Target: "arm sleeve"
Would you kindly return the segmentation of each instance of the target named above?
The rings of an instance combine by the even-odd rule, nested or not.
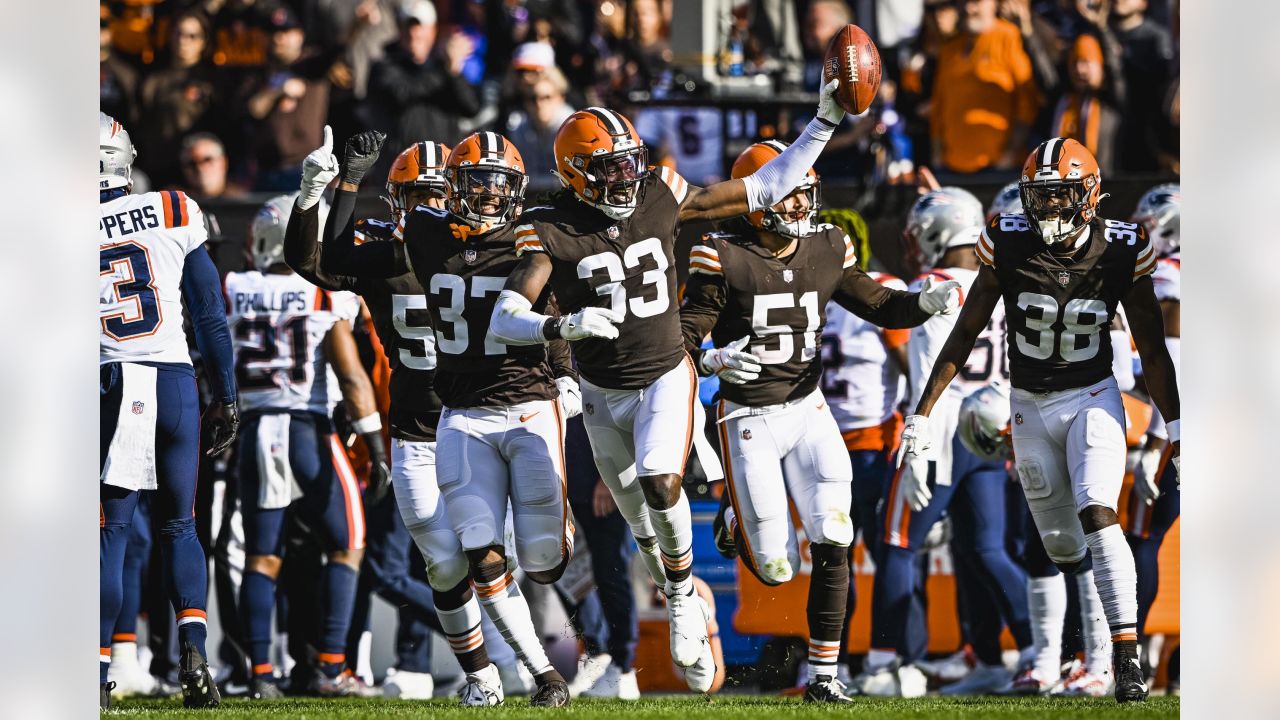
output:
[[[748,209],[753,212],[772,206],[784,198],[796,188],[813,165],[834,133],[834,128],[815,117],[808,124],[798,139],[757,171],[743,179],[747,192]]]
[[[324,289],[334,291],[347,290],[354,291],[358,283],[355,277],[327,273],[322,267],[321,258],[323,251],[322,244],[317,241],[321,232],[319,207],[318,203],[307,209],[300,209],[295,205],[291,213],[286,229],[284,244],[284,256],[287,264],[302,277],[313,284]]]
[[[686,285],[683,301],[680,311],[681,332],[686,350],[695,361],[695,365],[701,374],[701,358],[703,341],[715,326],[726,301],[725,283],[722,275],[699,272],[690,275]]]
[[[911,293],[885,287],[856,266],[845,268],[841,283],[832,299],[838,304],[863,319],[884,328],[908,328],[918,326],[932,317],[919,307],[918,293]]]
[[[232,343],[226,316],[226,308],[217,269],[206,250],[200,246],[188,254],[184,264],[181,286],[185,302],[193,324],[196,344],[205,364],[210,383],[222,403],[235,402],[237,394],[234,372]]]
[[[355,228],[354,213],[357,193],[340,189],[335,193],[334,202],[325,225],[323,245],[320,261],[320,268],[330,274],[344,273],[356,278],[392,278],[409,271],[404,244],[400,242],[369,242],[358,246],[354,244]],[[396,233],[401,233],[403,229],[398,228]]]

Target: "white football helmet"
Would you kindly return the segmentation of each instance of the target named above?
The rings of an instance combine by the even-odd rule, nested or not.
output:
[[[1181,206],[1180,185],[1176,183],[1160,184],[1148,190],[1139,201],[1132,217],[1132,221],[1143,225],[1155,248],[1156,256],[1161,257],[1180,250],[1180,212]]]
[[[987,211],[986,218],[988,222],[997,215],[1004,214],[1022,214],[1023,210],[1019,180],[1015,180],[1002,187],[993,200]]]
[[[254,217],[251,223],[247,252],[255,269],[265,272],[273,266],[284,263],[283,247],[286,229],[298,193],[273,197],[265,202]],[[327,203],[322,199],[319,204],[319,226],[323,228],[328,212]]]
[[[958,421],[958,433],[962,443],[973,454],[985,460],[1005,460],[1011,452],[1010,435],[1010,388],[1004,381],[996,380],[970,394],[962,401]]]
[[[131,166],[137,155],[129,134],[121,124],[110,116],[100,112],[100,169],[99,173],[100,191],[121,188],[129,189],[132,185]]]
[[[979,200],[968,191],[958,187],[948,186],[932,191],[921,197],[915,202],[909,212],[903,236],[907,254],[919,264],[919,271],[924,272],[932,268],[939,257],[949,248],[975,244],[984,222],[983,209]]]

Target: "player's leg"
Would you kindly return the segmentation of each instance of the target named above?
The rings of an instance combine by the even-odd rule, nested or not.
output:
[[[137,628],[147,570],[147,562],[152,551],[150,516],[141,497],[134,512],[123,563],[121,604],[111,639],[111,667],[108,680],[116,684],[112,694],[118,697],[148,695],[157,690],[163,690],[149,671],[141,666],[138,655]]]
[[[1125,412],[1114,378],[1109,378],[1093,386],[1076,391],[1077,410],[1065,440],[1077,510],[1092,557],[1094,578],[1111,634],[1117,701],[1145,700],[1148,690],[1142,675],[1137,649],[1137,580],[1133,554],[1126,541],[1116,511],[1125,469],[1126,455]]]
[[[135,508],[138,501],[139,492],[102,484],[100,488],[100,684],[106,687],[111,659],[111,638],[123,601],[123,565]]]
[[[183,687],[184,704],[189,707],[217,706],[221,700],[206,663],[208,571],[204,551],[196,532],[194,512],[199,463],[200,435],[198,390],[190,367],[158,368],[156,375],[157,413],[156,444],[156,464],[159,487],[152,504],[153,515],[158,526],[158,538],[171,602],[177,623],[180,660],[179,678]]]
[[[812,564],[807,609],[809,637],[808,675],[805,699],[811,702],[852,702],[834,681],[841,648],[850,581],[849,548],[855,537],[855,524],[848,511],[852,503],[852,468],[837,425],[819,391],[792,405],[787,412],[765,417],[776,435],[787,434],[787,451],[781,460],[786,484],[809,539]]]
[[[504,529],[511,489],[510,469],[498,446],[508,423],[507,408],[449,409],[442,419],[438,431],[437,458],[440,488],[448,516],[467,558],[474,588],[481,606],[530,672],[548,682],[563,681],[553,668],[539,640],[526,599],[508,570],[504,540]]]
[[[1130,526],[1127,538],[1134,555],[1137,577],[1138,619],[1138,632],[1140,637],[1145,637],[1146,620],[1157,595],[1159,584],[1159,551],[1167,533],[1180,514],[1180,489],[1177,482],[1176,472],[1169,461],[1172,451],[1167,449],[1163,457],[1158,471],[1160,496],[1152,505],[1148,506],[1137,500],[1130,512]]]
[[[565,421],[558,400],[526,403],[507,409],[510,424],[502,437],[499,448],[509,465],[511,477],[518,480],[511,483],[510,493],[516,555],[520,566],[532,581],[545,585],[553,583],[561,577],[573,551],[573,531],[570,523],[565,474]]]
[[[1020,521],[1026,528],[1023,561],[1028,578],[1027,594],[1030,623],[1035,654],[1018,671],[1010,690],[1015,694],[1044,694],[1054,689],[1059,683],[1062,652],[1063,629],[1068,605],[1066,577],[1049,557],[1035,527],[1025,500],[1020,497],[1021,507],[1015,508],[1020,517],[1010,519]]]
[[[403,620],[407,620],[409,616],[431,628],[441,632],[433,601],[433,593],[430,584],[412,574],[411,556],[413,541],[393,500],[389,497],[383,503],[365,509],[368,529],[361,574],[370,578],[372,590],[397,609]]]

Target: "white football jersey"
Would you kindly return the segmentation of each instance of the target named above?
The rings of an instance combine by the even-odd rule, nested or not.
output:
[[[296,274],[268,274],[252,271],[228,274],[225,282],[241,410],[301,410],[329,414],[341,396],[323,350],[323,343],[330,329],[341,320],[352,320],[359,314],[359,299],[350,292],[331,292],[318,288]]]
[[[192,364],[184,329],[181,284],[186,255],[207,241],[207,229],[198,204],[177,190],[125,196],[100,204],[100,364],[111,362],[158,362]]]
[[[1152,275],[1155,294],[1158,301],[1175,301],[1180,302],[1180,251],[1159,259]]]
[[[959,400],[996,379],[1008,380],[1009,374],[1006,344],[1006,322],[1003,301],[999,300],[996,304],[986,327],[978,336],[966,364],[951,383],[942,397]],[[952,314],[934,316],[923,324],[912,329],[908,346],[912,395],[909,405],[913,409],[919,400],[937,357],[950,334],[959,316],[958,312]],[[955,280],[961,284],[960,300],[963,304],[977,275],[977,270],[957,268],[934,269],[931,273],[938,281]],[[912,282],[911,291],[920,291],[927,274]],[[959,406],[957,402],[952,406],[957,412]]]
[[[823,392],[840,429],[844,431],[879,426],[891,416],[905,392],[905,378],[895,362],[891,360],[884,340],[883,329],[859,317],[833,302],[829,302],[826,309],[827,322],[822,337],[822,346],[824,369]],[[883,273],[872,272],[868,274],[886,287],[897,290],[907,290],[906,284],[897,277]]]

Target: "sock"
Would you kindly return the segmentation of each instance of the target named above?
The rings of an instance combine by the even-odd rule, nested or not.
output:
[[[185,517],[163,522],[159,531],[160,545],[165,569],[169,572],[170,601],[178,623],[178,637],[180,646],[187,642],[193,643],[202,657],[207,657],[205,645],[207,633],[205,606],[208,593],[208,574],[206,557],[196,532],[194,518]]]
[[[840,650],[840,640],[843,629],[850,577],[847,548],[823,543],[815,543],[810,546],[812,561],[812,569],[807,606],[809,638],[808,665],[808,679],[811,683],[818,676],[835,677]]]
[[[1086,671],[1095,675],[1104,676],[1110,671],[1111,655],[1111,639],[1102,604],[1095,583],[1094,570],[1087,570],[1076,574],[1076,585],[1080,607]]]
[[[1031,618],[1033,644],[1036,649],[1035,669],[1046,679],[1056,679],[1060,669],[1062,636],[1067,604],[1066,581],[1064,574],[1059,573],[1048,577],[1031,577],[1028,586],[1028,596]]]
[[[447,641],[464,672],[469,675],[479,671],[490,665],[482,630],[482,612],[479,603],[465,578],[457,587],[448,591],[435,593],[436,610]]]
[[[665,588],[667,580],[665,568],[659,557],[659,552],[656,538],[636,536],[640,557],[652,579],[659,588]]]
[[[687,497],[681,489],[677,502],[669,509],[659,509],[649,506],[650,519],[655,531],[662,562],[665,568],[666,586],[666,594],[688,593],[691,587],[692,547],[693,542],[691,512]]]
[[[240,596],[240,613],[250,660],[255,675],[268,675],[272,673],[272,666],[270,657],[272,616],[275,608],[275,580],[265,574],[247,569],[243,574]]]
[[[111,662],[111,647],[100,647],[100,684],[105,684],[108,679],[108,673]]]
[[[1113,647],[1124,643],[1123,648],[1136,653],[1137,627],[1136,571],[1132,553],[1119,525],[1112,525],[1085,536],[1092,554],[1095,583],[1112,637]]]
[[[185,608],[175,612],[178,633],[179,647],[189,643],[194,644],[201,656],[207,658],[206,652],[207,628],[207,614],[205,610],[200,608]]]
[[[507,642],[515,651],[530,673],[536,676],[552,670],[552,666],[540,642],[534,627],[527,602],[510,573],[505,573],[487,582],[475,580],[473,584],[479,602]],[[476,577],[483,576],[485,572],[475,572]],[[499,566],[502,571],[506,566]]]
[[[336,677],[344,669],[346,641],[352,618],[358,581],[358,572],[346,564],[329,560],[322,572],[322,591],[324,595],[324,616],[322,630],[318,645],[320,669],[329,677]]]

